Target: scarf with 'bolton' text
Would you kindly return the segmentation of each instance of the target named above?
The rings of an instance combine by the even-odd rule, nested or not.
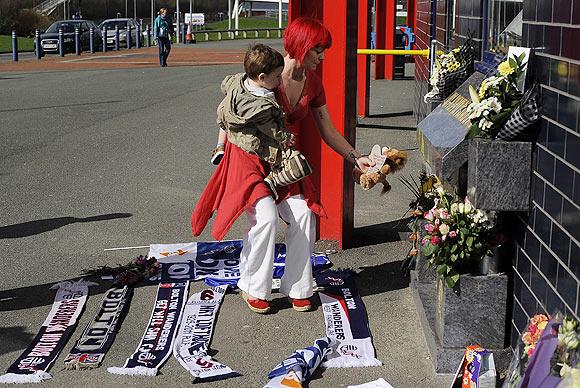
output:
[[[88,286],[95,284],[81,279],[77,282],[67,281],[56,284],[50,288],[58,290],[50,312],[32,343],[8,369],[6,374],[0,377],[0,383],[37,383],[52,377],[47,371],[60,353],[74,330],[77,320],[81,313],[88,297]]]
[[[109,367],[108,371],[113,374],[154,376],[158,374],[158,369],[164,363],[171,353],[173,341],[180,321],[188,290],[189,284],[189,280],[184,282],[168,283],[160,283],[158,287],[157,296],[148,325],[137,349],[126,361],[124,367]]]
[[[354,282],[351,271],[336,271],[328,270],[316,275],[317,285],[323,289],[319,292],[326,325],[326,334],[332,340],[331,347],[332,351],[327,354],[324,367],[356,367],[379,366],[383,364],[376,358],[365,307]]]
[[[121,323],[127,312],[131,298],[133,294],[133,288],[126,286],[114,286],[106,292],[101,304],[100,308],[93,320],[89,322],[85,329],[73,348],[71,349],[64,362],[67,369],[91,369],[99,367],[105,355],[113,343]]]

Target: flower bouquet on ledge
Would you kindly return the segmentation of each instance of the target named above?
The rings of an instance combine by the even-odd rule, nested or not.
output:
[[[538,88],[534,86],[524,95],[518,90],[517,83],[522,74],[527,63],[524,62],[525,54],[510,58],[498,65],[497,74],[483,80],[478,90],[469,85],[469,90],[471,102],[467,109],[471,125],[466,136],[467,139],[477,137],[488,139],[496,139],[511,140],[519,135],[539,118]]]
[[[485,255],[492,254],[491,243],[494,239],[494,223],[481,211],[472,206],[468,199],[460,200],[445,192],[441,185],[436,185],[436,191],[438,195],[435,201],[435,206],[424,214],[425,223],[423,227],[426,233],[421,242],[422,246],[422,251],[430,265],[434,267],[438,275],[444,278],[447,287],[454,288],[460,277],[460,273],[476,272],[480,261]]]
[[[424,103],[439,102],[446,98],[466,80],[474,71],[475,50],[471,39],[468,39],[460,48],[456,48],[447,53],[443,53],[437,56],[429,82],[431,86],[431,91],[424,96]]]

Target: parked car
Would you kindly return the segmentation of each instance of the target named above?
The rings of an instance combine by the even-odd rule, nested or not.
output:
[[[90,27],[94,28],[94,38],[95,50],[100,50],[102,47],[102,35],[97,25],[93,21],[85,20],[64,20],[54,22],[46,31],[42,33],[40,37],[41,41],[41,46],[44,53],[59,53],[59,29],[63,29],[65,52],[75,52],[75,27],[80,29],[81,50],[86,51],[90,50]]]
[[[136,40],[138,36],[137,31],[137,23],[134,19],[126,18],[117,18],[115,19],[109,19],[105,20],[99,25],[99,29],[102,30],[106,27],[106,41],[108,47],[113,47],[115,44],[115,27],[118,26],[119,32],[119,41],[120,47],[127,47],[127,26],[131,26],[131,46],[136,46]],[[141,38],[140,43],[143,43],[143,38],[139,36],[140,40]]]

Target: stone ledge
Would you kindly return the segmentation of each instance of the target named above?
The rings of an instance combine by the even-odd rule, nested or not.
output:
[[[463,348],[443,347],[435,333],[435,305],[437,298],[437,289],[436,282],[419,282],[417,276],[417,271],[412,270],[410,277],[411,280],[410,285],[412,295],[431,358],[434,369],[437,374],[455,374],[463,357],[465,349]],[[488,349],[493,352],[498,376],[505,374],[509,366],[512,355],[511,347],[502,349]]]

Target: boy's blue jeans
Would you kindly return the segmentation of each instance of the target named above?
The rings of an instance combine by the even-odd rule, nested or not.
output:
[[[166,66],[167,64],[167,59],[171,50],[171,42],[169,38],[166,38],[158,37],[159,56],[160,66]]]

